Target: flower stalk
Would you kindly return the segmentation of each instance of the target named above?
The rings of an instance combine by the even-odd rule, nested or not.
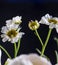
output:
[[[41,38],[37,30],[35,30],[36,35],[38,38],[42,46],[43,46],[43,43]]]
[[[15,49],[14,57],[16,57],[18,53],[20,46],[20,38],[18,41],[18,47],[15,42],[14,44],[14,51]]]
[[[45,43],[42,48],[41,56],[43,56],[45,51],[45,49],[48,43],[52,30],[53,29],[49,29],[49,30]]]
[[[0,45],[0,48],[5,52],[7,56],[11,59],[11,56],[10,55],[5,48]]]

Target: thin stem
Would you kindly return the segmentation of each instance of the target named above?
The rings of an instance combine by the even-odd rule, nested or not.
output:
[[[17,56],[20,46],[20,38],[18,42],[18,47],[16,49],[15,58]]]
[[[41,52],[37,47],[36,50],[40,55],[41,53]]]
[[[36,49],[39,54],[41,54],[41,52],[37,47]],[[49,60],[50,60],[46,55],[42,55],[45,57]]]
[[[37,30],[35,30],[35,32],[37,36],[40,41],[40,42],[43,47],[43,43],[41,38]]]
[[[3,48],[0,44],[0,48],[5,52],[7,56],[11,59],[11,57],[8,52],[7,52],[5,48]]]
[[[14,57],[16,57],[16,43],[14,43]]]
[[[45,55],[44,54],[45,49],[49,40],[52,30],[53,29],[49,29],[48,35],[46,39],[45,43],[42,48],[42,51],[41,56]]]
[[[58,55],[57,51],[55,51],[57,63],[58,63]]]

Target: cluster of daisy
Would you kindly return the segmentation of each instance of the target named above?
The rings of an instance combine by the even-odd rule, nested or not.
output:
[[[21,27],[19,25],[22,23],[21,18],[22,17],[16,16],[15,18],[14,16],[12,20],[7,20],[6,22],[6,26],[3,26],[1,32],[4,34],[1,34],[2,39],[3,37],[2,41],[5,42],[8,40],[9,42],[10,40],[12,44],[13,43],[18,42],[18,39],[22,37],[23,34],[24,36],[24,33],[22,32],[20,32]]]
[[[5,48],[2,48],[4,47],[0,45],[0,48],[7,54],[8,58],[5,63],[4,65],[52,65],[52,64],[49,59],[44,53],[46,49],[46,47],[50,38],[52,30],[54,29],[52,28],[55,28],[57,33],[58,33],[58,18],[57,17],[53,17],[48,14],[46,14],[46,15],[42,17],[40,21],[38,23],[38,20],[33,21],[33,20],[30,21],[28,25],[29,29],[35,32],[35,34],[38,38],[41,44],[42,50],[39,50],[37,47],[36,49],[39,53],[41,55],[35,54],[37,53],[23,54],[19,56],[17,56],[18,50],[19,52],[20,45],[20,41],[22,37],[22,35],[26,34],[24,32],[20,32],[21,29],[20,25],[22,22],[21,18],[23,18],[18,16],[12,18],[12,19],[6,21],[6,25],[2,27],[1,34],[2,32],[1,37],[3,38],[2,41],[4,42],[8,41],[12,43],[14,43],[14,56],[13,60],[12,58]],[[38,28],[39,28],[41,24],[49,25],[49,29],[47,37],[45,41],[45,42],[44,44],[38,32]],[[56,52],[57,63],[54,65],[58,65],[58,54],[56,50],[55,54]],[[1,65],[1,49],[0,51],[0,65]],[[56,38],[54,38],[57,42],[58,44],[58,39]]]
[[[34,31],[35,34],[38,38],[41,44],[42,48],[42,50],[39,50],[37,47],[36,49],[42,57],[46,57],[47,58],[45,54],[44,53],[49,40],[51,35],[52,30],[55,28],[57,33],[58,33],[58,17],[54,17],[48,14],[44,15],[46,16],[42,16],[41,20],[38,22],[36,19],[35,21],[31,20],[28,25],[30,29],[30,30]],[[39,28],[41,24],[46,25],[50,26],[49,27],[49,29],[47,37],[45,41],[45,42],[44,44],[39,34],[37,29]],[[58,55],[57,51],[55,51],[56,55],[57,62],[58,64]],[[58,39],[56,38],[54,38],[57,42],[58,44]],[[56,65],[58,65],[57,63]],[[38,63],[38,65],[39,65],[39,64]],[[42,63],[42,65],[43,65],[43,64]]]
[[[16,57],[18,53],[20,46],[20,41],[22,37],[25,33],[20,31],[21,29],[20,25],[22,22],[21,18],[22,19],[21,15],[20,17],[18,16],[14,17],[12,19],[8,20],[6,20],[6,25],[2,27],[1,32],[2,33],[1,36],[3,42],[7,42],[6,41],[13,43],[14,47],[14,57]],[[13,58],[11,56],[5,48],[1,45],[0,44],[0,49],[1,49],[6,53],[9,58]],[[1,53],[1,52],[0,51],[0,53]],[[0,60],[1,60],[1,59],[0,58]]]

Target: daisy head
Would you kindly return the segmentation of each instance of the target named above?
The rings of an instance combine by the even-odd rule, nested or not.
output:
[[[21,24],[22,22],[21,18],[22,19],[21,15],[20,17],[18,16],[14,17],[13,16],[12,21],[16,24]]]
[[[3,38],[2,41],[5,42],[8,40],[9,41],[11,41],[11,43],[19,42],[17,41],[21,38],[23,37],[21,36],[25,34],[22,32],[20,32],[21,27],[20,29],[20,27],[16,29],[16,27],[14,25],[9,27],[7,26],[3,26],[1,32],[2,32],[1,37]]]
[[[28,25],[31,30],[37,30],[38,29],[40,25],[37,20],[33,21],[31,20]]]
[[[18,28],[18,27],[22,22],[21,18],[22,19],[21,15],[20,17],[18,16],[15,17],[13,17],[11,21],[11,18],[10,20],[6,20],[6,24],[8,27],[12,25],[13,25]]]
[[[52,17],[51,15],[47,14],[44,16],[43,16],[39,22],[40,23],[42,24],[49,25],[50,30],[51,29],[55,28],[58,34],[58,18],[56,17]]]

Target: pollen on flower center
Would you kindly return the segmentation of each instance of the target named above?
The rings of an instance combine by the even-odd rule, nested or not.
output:
[[[17,31],[13,29],[7,32],[8,37],[12,38],[15,37],[16,37],[17,33]]]
[[[51,23],[57,24],[56,23],[58,22],[54,19],[51,19],[47,20]]]

